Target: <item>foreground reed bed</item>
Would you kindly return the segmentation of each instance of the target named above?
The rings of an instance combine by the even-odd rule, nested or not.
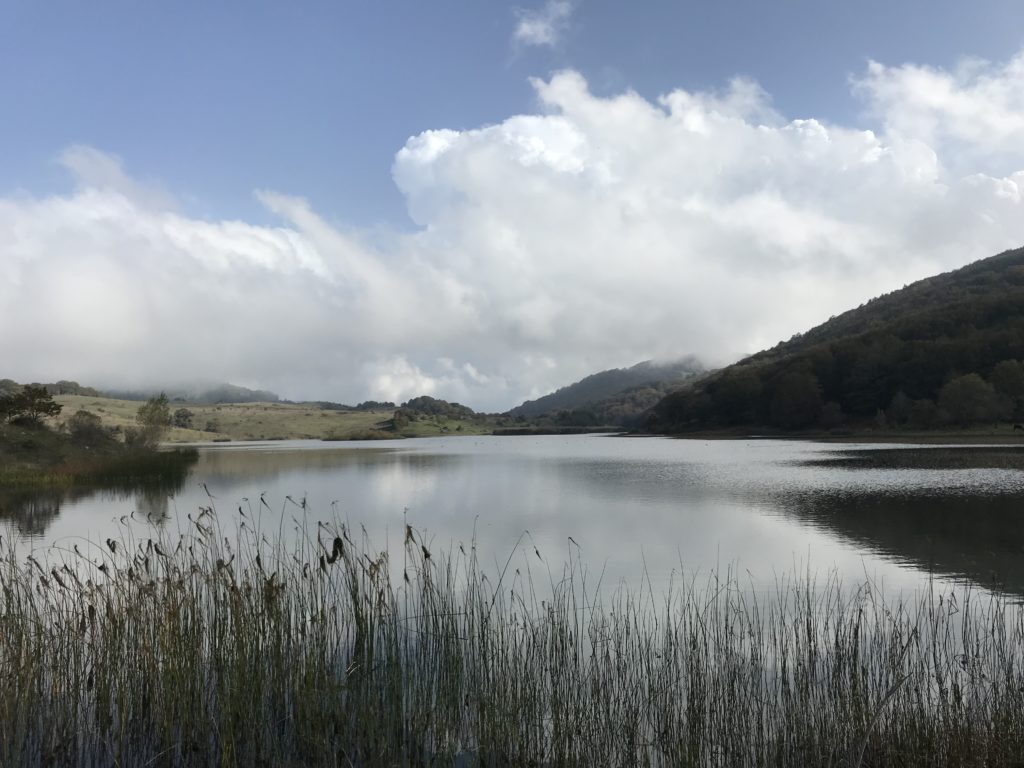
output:
[[[299,537],[266,536],[243,511],[227,536],[210,506],[176,540],[124,537],[102,544],[26,555],[6,540],[0,546],[0,760],[3,766],[503,765],[656,766],[1012,766],[1024,755],[1024,628],[1018,607],[999,597],[927,594],[888,604],[870,583],[857,588],[796,577],[780,580],[769,593],[754,591],[730,576],[678,581],[665,595],[623,589],[606,598],[589,583],[576,548],[554,577],[534,547],[520,546],[504,569],[492,573],[480,567],[474,548],[439,554],[407,527],[401,559],[377,551],[344,525],[297,523]]]

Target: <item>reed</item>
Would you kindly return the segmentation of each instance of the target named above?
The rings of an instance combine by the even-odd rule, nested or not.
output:
[[[174,539],[135,538],[129,530],[118,540],[26,555],[5,539],[0,546],[0,762],[3,766],[504,765],[599,766],[1012,766],[1024,755],[1024,630],[1019,606],[997,596],[929,592],[890,602],[870,583],[854,588],[793,575],[758,593],[732,574],[676,580],[665,594],[621,589],[610,595],[589,580],[576,547],[555,574],[533,546],[520,546],[500,572],[481,568],[475,548],[435,553],[414,529],[406,528],[400,563],[342,524],[307,523],[308,509],[294,504],[298,538],[266,534],[243,509],[227,533],[212,506],[189,518],[191,529]]]
[[[178,449],[165,451],[143,450],[120,450],[113,454],[101,454],[85,457],[78,455],[73,460],[64,460],[51,464],[19,464],[12,462],[0,467],[0,490],[76,488],[87,487],[120,488],[148,484],[180,485],[198,458],[198,452],[192,448]]]

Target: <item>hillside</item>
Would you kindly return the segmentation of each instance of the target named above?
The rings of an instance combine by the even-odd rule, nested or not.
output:
[[[171,407],[175,420],[165,439],[169,442],[202,442],[214,440],[343,439],[386,436],[379,432],[392,416],[392,411],[340,411],[299,404],[271,403],[226,403],[220,404],[172,403]],[[67,413],[84,410],[99,416],[104,426],[123,429],[135,424],[135,416],[140,404],[136,401],[110,398],[64,395],[54,397]]]
[[[890,428],[955,428],[1024,419],[1024,253],[1019,248],[916,283],[868,302],[769,350],[754,355],[709,376],[687,390],[668,395],[653,408],[648,419],[649,429],[664,433],[736,427],[768,427],[784,430],[870,426]]]
[[[564,412],[577,412],[581,416],[589,416],[588,423],[616,424],[652,406],[668,392],[704,370],[700,362],[693,356],[669,363],[643,362],[628,368],[606,370],[592,375],[543,397],[525,402],[509,411],[510,416],[532,418]]]
[[[307,403],[170,403],[174,421],[164,440],[171,443],[190,442],[302,439],[355,440],[454,434],[482,434],[491,432],[491,423],[457,404],[449,404],[430,398],[418,398],[397,410],[373,410],[366,408],[346,410]],[[64,415],[83,410],[98,416],[105,427],[120,430],[133,426],[140,403],[132,400],[59,394],[53,399],[64,407]],[[395,417],[400,414],[405,416],[396,425]],[[426,408],[427,400],[433,405],[433,410]]]

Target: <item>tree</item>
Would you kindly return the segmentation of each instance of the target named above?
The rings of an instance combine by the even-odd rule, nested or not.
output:
[[[165,393],[161,392],[158,396],[149,399],[144,405],[140,406],[136,416],[136,421],[144,427],[155,428],[167,428],[172,422],[169,401]]]
[[[63,406],[53,401],[52,397],[43,386],[30,384],[24,386],[20,392],[0,398],[0,416],[10,422],[30,426],[39,425],[44,417],[54,417],[60,414]]]
[[[185,408],[178,408],[173,415],[173,426],[181,428],[192,428],[194,415],[193,412]]]
[[[886,412],[888,423],[894,426],[903,426],[911,419],[911,408],[912,402],[903,391],[898,391],[892,399]]]
[[[819,418],[819,425],[825,429],[834,429],[842,426],[845,420],[845,416],[840,405],[832,400],[823,405]]]
[[[886,413],[881,409],[877,409],[873,421],[874,429],[885,430],[890,426]]]
[[[164,435],[172,422],[172,418],[168,399],[165,393],[161,392],[158,396],[151,398],[137,410],[136,419],[141,428],[133,430],[126,430],[125,434],[127,443],[131,445],[146,448],[155,446]]]
[[[792,371],[784,374],[775,381],[773,386],[774,394],[770,407],[770,417],[773,424],[784,429],[800,429],[814,424],[818,419],[822,406],[821,392],[817,379],[812,373],[803,371]]]
[[[938,408],[932,399],[926,399],[913,400],[911,404],[909,423],[916,428],[929,428],[935,425],[939,418]]]
[[[392,429],[397,430],[405,429],[416,416],[404,407],[396,410],[393,415],[391,422]]]
[[[1024,397],[1024,364],[1017,360],[1004,360],[995,366],[989,378],[996,391],[1013,399]]]
[[[997,420],[1005,409],[1002,405],[992,385],[986,382],[977,374],[972,373],[952,379],[943,386],[939,393],[938,406],[947,413],[951,421],[961,427],[976,423]]]
[[[718,422],[727,425],[755,421],[762,392],[761,382],[753,371],[741,369],[735,373],[723,377],[712,392],[712,402]]]
[[[17,410],[15,395],[8,394],[6,395],[0,395],[0,420],[9,422],[15,417]]]

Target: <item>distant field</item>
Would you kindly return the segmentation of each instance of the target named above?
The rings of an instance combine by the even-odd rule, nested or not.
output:
[[[393,411],[335,411],[307,405],[274,403],[195,404],[171,402],[171,411],[186,407],[192,414],[193,429],[171,428],[165,440],[169,442],[192,442],[222,440],[331,439],[342,440],[392,436],[397,437],[486,434],[491,432],[491,425],[436,417],[423,417],[410,423],[400,434],[381,433],[393,415]],[[127,427],[136,425],[135,416],[142,402],[108,398],[72,395],[58,395],[53,399],[65,407],[57,423],[81,409],[99,415],[105,426]]]
[[[165,440],[171,442],[191,442],[221,439],[240,440],[283,439],[342,439],[379,428],[392,417],[392,411],[353,412],[325,410],[312,406],[272,403],[257,403],[206,405],[171,402],[172,411],[185,407],[193,413],[193,429],[171,428]],[[60,419],[66,418],[78,410],[86,410],[98,415],[106,426],[133,426],[141,402],[73,395],[60,395],[53,398],[65,408]]]

